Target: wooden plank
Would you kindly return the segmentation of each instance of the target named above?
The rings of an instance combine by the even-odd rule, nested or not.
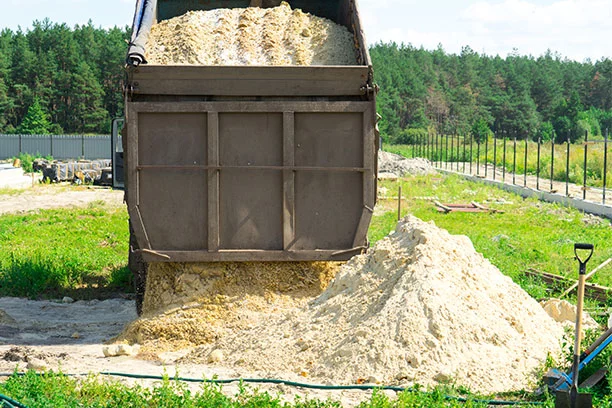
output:
[[[453,209],[443,204],[438,201],[434,201],[435,206],[440,208],[440,209],[446,213],[453,211],[451,210]]]
[[[561,289],[567,286],[569,282],[573,283],[573,281],[562,276],[561,276],[539,271],[531,268],[525,272],[525,275],[539,278],[554,288]],[[598,301],[606,301],[609,297],[610,292],[612,288],[602,286],[590,283],[585,283],[585,297]]]
[[[293,245],[295,238],[295,173],[293,169],[291,170],[284,170],[283,175],[283,247],[286,251]],[[294,167],[295,163],[295,121],[294,112],[284,112],[283,117],[283,165],[286,167]]]
[[[334,112],[332,113],[364,112],[372,108],[372,103],[356,101],[336,102],[317,101],[313,102],[297,102],[263,101],[256,102],[240,101],[234,101],[230,102],[132,102],[134,112],[159,113],[194,112],[225,112],[229,113],[236,112],[261,113],[276,112],[282,113],[287,111],[298,112]]]
[[[597,272],[603,268],[611,262],[612,262],[612,258],[608,258],[608,259],[594,269],[585,276],[585,280],[587,280],[591,277]],[[562,298],[566,296],[571,292],[578,287],[579,282],[576,282],[565,291],[563,293],[560,297]]]
[[[289,261],[347,261],[363,249],[361,248],[350,248],[349,252],[344,249],[328,250],[286,251],[254,250],[221,250],[213,252],[207,251],[173,251],[155,250],[155,254],[144,252],[140,252],[146,262],[245,262],[276,261],[280,262]]]
[[[220,239],[219,230],[220,232],[219,195],[219,169],[213,169],[208,171],[208,251],[218,251],[220,243]],[[219,120],[217,112],[208,112],[208,165],[215,166],[219,166]]]

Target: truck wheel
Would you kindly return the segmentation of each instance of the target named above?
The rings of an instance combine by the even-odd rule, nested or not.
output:
[[[141,254],[134,251],[139,249],[133,230],[131,223],[130,224],[130,245],[128,261],[128,266],[133,275],[134,289],[135,293],[136,309],[138,316],[142,315],[142,309],[145,293],[148,264],[143,259]]]

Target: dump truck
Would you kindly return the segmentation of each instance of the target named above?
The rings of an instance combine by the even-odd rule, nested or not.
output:
[[[251,7],[250,0],[138,0],[133,23],[133,33],[127,54],[125,93],[125,116],[119,161],[123,169],[130,224],[130,267],[134,274],[137,304],[143,303],[147,262],[343,261],[363,251],[368,247],[367,233],[376,199],[376,178],[378,142],[372,65],[355,0],[289,0],[290,6],[346,26],[353,36],[357,64],[345,66],[239,66],[163,65],[147,64],[146,41],[153,24],[191,11]]]

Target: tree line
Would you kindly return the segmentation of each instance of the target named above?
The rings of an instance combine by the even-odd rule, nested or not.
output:
[[[523,137],[550,139],[554,133],[559,140],[580,138],[586,131],[597,137],[606,128],[612,128],[612,60],[606,58],[596,61],[575,62],[549,51],[540,57],[522,56],[514,53],[506,57],[482,55],[465,46],[459,54],[448,53],[440,46],[434,51],[408,45],[392,43],[378,43],[371,47],[376,80],[381,90],[378,96],[378,109],[382,117],[380,128],[384,139],[389,142],[404,143],[428,130],[485,136],[490,131],[507,132]],[[34,22],[31,29],[14,31],[7,29],[0,31],[0,133],[109,133],[111,119],[123,114],[122,81],[124,77],[123,64],[130,31],[128,27],[104,29],[89,23],[72,27],[46,20]]]
[[[32,28],[25,31],[4,29],[0,33],[0,133],[109,133],[112,118],[122,115],[123,103],[121,84],[124,75],[123,67],[129,31],[128,27],[105,29],[94,27],[91,21],[87,24],[70,27],[65,24],[55,24],[46,19],[34,22]]]
[[[409,45],[392,43],[380,44],[371,47],[376,81],[381,89],[378,98],[378,109],[383,118],[380,125],[382,135],[389,142],[406,143],[427,129],[445,133],[472,134],[481,137],[492,131],[510,134],[523,138],[550,140],[554,135],[558,141],[565,141],[569,136],[573,141],[584,136],[585,131],[594,136],[601,135],[604,128],[612,128],[612,60],[604,58],[595,62],[590,61],[580,62],[572,61],[550,51],[539,57],[523,56],[513,53],[505,58],[478,54],[467,46],[458,54],[447,53],[441,46],[431,51]]]

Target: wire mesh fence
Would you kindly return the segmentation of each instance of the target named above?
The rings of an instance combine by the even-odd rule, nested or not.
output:
[[[111,159],[111,135],[31,135],[9,134],[0,134],[0,160],[7,159],[18,156],[21,153],[44,156],[52,156],[53,158],[62,160],[69,159]]]
[[[605,205],[610,188],[610,171],[608,163],[609,132],[607,128],[601,138],[593,139],[585,132],[582,141],[572,143],[569,137],[562,143],[554,142],[555,138],[545,141],[540,137],[533,141],[528,135],[512,135],[505,132],[497,132],[492,136],[479,138],[471,135],[467,136],[431,133],[416,139],[401,152],[406,156],[427,158],[437,168],[466,174],[520,186],[600,203]]]

